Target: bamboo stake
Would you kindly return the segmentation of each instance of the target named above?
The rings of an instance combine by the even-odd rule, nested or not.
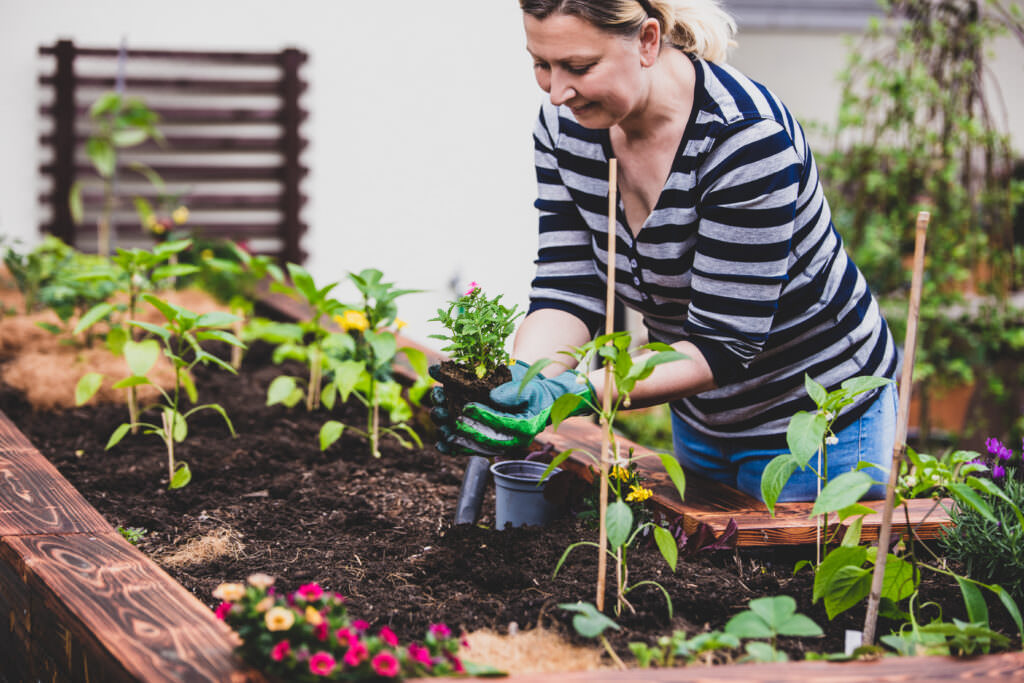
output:
[[[607,570],[607,537],[606,516],[608,501],[608,484],[610,432],[606,417],[610,411],[612,390],[611,383],[611,374],[606,369],[603,383],[602,430],[602,440],[600,458],[599,519],[599,549],[597,590],[595,603],[598,610],[603,612]],[[617,189],[617,160],[613,157],[609,161],[608,201],[608,229],[606,307],[605,334],[614,333],[614,316],[617,207],[616,193]]]
[[[876,559],[866,613],[862,641],[866,646],[874,643],[880,600],[891,533],[894,498],[900,464],[905,455],[912,381],[924,264],[925,239],[930,216],[928,212],[922,211],[917,215],[913,270],[902,371],[900,383],[899,410],[894,447],[878,539]]]

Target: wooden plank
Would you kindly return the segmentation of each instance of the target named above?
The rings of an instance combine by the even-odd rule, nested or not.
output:
[[[755,663],[724,666],[691,666],[683,668],[585,671],[515,675],[502,679],[511,683],[565,683],[642,682],[659,683],[715,681],[739,681],[785,683],[856,683],[902,683],[919,681],[1024,680],[1024,653],[1014,652],[969,658],[939,657],[893,657],[865,662],[833,662],[811,661],[779,663]],[[494,682],[485,678],[463,678],[462,681]],[[426,683],[429,679],[410,679],[407,683]]]
[[[275,221],[232,221],[214,222],[204,221],[201,227],[195,231],[206,237],[229,237],[241,240],[253,238],[277,238],[282,223]],[[126,237],[143,236],[143,231],[138,222],[116,222],[116,231],[119,237]],[[87,221],[77,228],[77,234],[87,236],[96,234],[96,226],[91,221]],[[307,231],[308,226],[305,222],[299,225],[303,233]],[[50,226],[44,223],[43,229],[48,230]]]
[[[272,80],[179,78],[143,77],[127,78],[128,84],[133,92],[146,91],[172,91],[193,94],[242,95],[274,95],[277,91],[277,82]],[[116,77],[90,76],[77,78],[77,86],[81,88],[98,88],[112,91],[116,86]],[[56,76],[42,75],[37,78],[40,85],[49,86],[55,83]],[[309,86],[304,82],[299,81],[296,86],[302,92]]]
[[[216,194],[205,193],[184,195],[180,202],[193,211],[201,211],[275,210],[280,207],[281,197],[280,193],[240,194]],[[101,207],[104,200],[102,192],[96,191],[82,191],[81,196],[83,205],[86,210],[93,207]],[[141,193],[132,193],[132,198],[142,198],[154,203],[160,201],[161,197],[151,191]],[[302,192],[297,199],[300,206],[306,205],[309,197]],[[40,202],[47,200],[49,195],[39,195]]]
[[[112,527],[59,473],[53,465],[39,453],[4,414],[0,411],[0,537],[34,534],[109,532]]]
[[[260,680],[240,667],[233,655],[234,637],[226,625],[216,620],[210,610],[118,534],[111,532],[101,535],[30,536],[6,539],[11,548],[24,558],[29,585],[68,632],[88,648],[109,654],[109,674],[115,679],[147,681],[205,681]]]
[[[244,51],[197,51],[175,50],[141,49],[127,48],[125,54],[128,59],[166,59],[193,62],[216,62],[232,64],[263,65],[275,65],[280,53],[276,52]],[[117,58],[121,51],[116,48],[97,48],[75,47],[76,56],[97,57],[108,57]],[[37,52],[41,55],[50,55],[55,54],[55,46],[41,46]],[[304,61],[307,56],[303,53]]]
[[[720,534],[732,519],[738,524],[737,543],[742,546],[800,545],[814,543],[817,537],[813,518],[809,515],[813,504],[809,502],[778,503],[774,518],[761,501],[732,488],[687,472],[687,485],[684,501],[680,501],[676,491],[653,451],[619,436],[621,452],[628,452],[632,447],[639,471],[654,493],[651,500],[670,517],[682,515],[685,531],[692,534],[703,521]],[[578,449],[565,464],[578,473],[589,478],[587,466],[595,463],[600,451],[600,427],[586,418],[572,418],[562,423],[556,432],[550,428],[538,436],[538,442],[560,452],[569,449]],[[929,499],[908,501],[909,527],[902,510],[897,510],[893,520],[893,532],[908,535],[913,528],[918,537],[924,539],[937,537],[948,522],[946,511]],[[877,539],[882,513],[878,512],[865,517],[861,539],[872,541]],[[871,501],[864,504],[879,512],[885,501]]]
[[[197,135],[167,135],[164,146],[151,140],[131,148],[137,151],[151,151],[163,154],[187,153],[250,152],[276,152],[280,150],[280,141],[275,138],[252,136],[231,136],[217,137]],[[50,145],[54,144],[54,136],[50,134],[43,134],[38,137],[41,145]],[[80,134],[75,136],[75,145],[84,145],[88,137]],[[305,149],[309,144],[307,138],[301,138],[299,142],[300,148]]]
[[[186,181],[228,182],[233,181],[282,180],[286,170],[280,165],[212,165],[208,166],[152,164],[151,168],[160,175],[163,180],[171,182]],[[88,177],[95,171],[90,164],[75,164],[76,177]],[[40,172],[49,175],[55,172],[55,167],[51,164],[44,164],[39,167]],[[308,168],[303,166],[297,170],[303,176],[308,175]]]
[[[221,108],[209,107],[205,108],[187,107],[160,107],[160,125],[205,124],[249,124],[280,123],[283,115],[279,108],[237,108],[225,107]],[[81,105],[74,108],[75,117],[83,118],[88,117],[90,106]],[[51,105],[41,105],[38,109],[39,113],[49,118],[55,114],[55,107]],[[300,115],[302,120],[308,119],[308,112],[303,110]]]

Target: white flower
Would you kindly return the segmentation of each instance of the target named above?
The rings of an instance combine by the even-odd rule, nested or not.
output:
[[[839,443],[838,437],[834,435],[830,435],[825,438],[826,445],[835,445]]]

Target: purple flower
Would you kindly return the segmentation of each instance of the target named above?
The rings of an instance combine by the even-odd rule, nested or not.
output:
[[[1001,465],[996,465],[992,470],[992,479],[1001,479],[1005,477],[1005,468]]]
[[[1008,448],[995,438],[990,438],[986,440],[986,447],[989,453],[995,456],[1000,460],[1005,461],[1009,461],[1012,456],[1012,450]]]

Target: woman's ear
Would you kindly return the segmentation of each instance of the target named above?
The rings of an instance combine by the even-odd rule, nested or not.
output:
[[[644,23],[640,30],[638,37],[640,42],[639,49],[642,67],[651,67],[655,62],[660,51],[662,39],[660,25],[656,19],[652,18],[648,18]]]

